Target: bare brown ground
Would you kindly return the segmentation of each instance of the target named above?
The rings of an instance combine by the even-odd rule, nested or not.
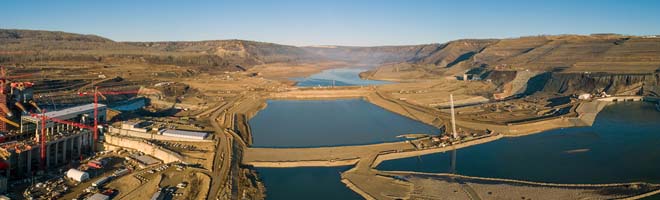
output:
[[[573,66],[561,72],[569,73],[574,72],[597,72],[620,73],[624,74],[633,73],[651,73],[658,69],[660,65],[660,62],[654,62],[583,62],[577,63]]]
[[[184,156],[184,161],[187,163],[197,164],[201,164],[203,168],[208,169],[212,169],[213,161],[213,153],[215,150],[215,143],[209,142],[181,142],[177,141],[176,143],[193,146],[197,148],[196,150],[176,150]]]
[[[112,181],[105,187],[110,188],[114,188],[118,190],[118,194],[115,196],[120,199],[125,196],[132,192],[134,189],[140,187],[141,185],[140,181],[130,174],[117,179]]]
[[[390,176],[397,176],[405,179],[407,183],[414,185],[411,194],[410,199],[614,199],[633,198],[637,196],[657,191],[660,187],[657,185],[641,183],[606,184],[602,185],[592,184],[577,185],[565,184],[550,184],[529,182],[527,183],[518,182],[514,180],[504,180],[474,177],[456,176],[448,174],[419,174],[412,172],[381,172]]]
[[[208,175],[188,169],[188,170],[181,172],[173,170],[169,170],[163,173],[163,177],[158,186],[161,187],[176,187],[180,183],[184,182],[188,183],[188,186],[184,188],[177,188],[176,193],[182,193],[182,195],[173,197],[173,200],[198,200],[206,199],[207,194],[209,189],[210,179]]]
[[[448,80],[442,79],[437,79],[433,80],[425,80],[412,83],[403,83],[378,86],[378,90],[387,95],[395,99],[400,99],[413,104],[427,107],[448,104],[450,94],[454,94],[454,100],[456,105],[467,103],[471,103],[483,101],[487,101],[486,96],[495,89],[495,85],[485,82]]]
[[[412,81],[421,79],[436,78],[441,77],[436,75],[431,74],[430,71],[423,67],[410,64],[394,64],[390,65],[385,65],[378,68],[365,73],[364,72],[364,76],[369,79],[381,80],[394,81],[402,81],[400,82],[408,81],[412,82]]]
[[[136,199],[150,199],[153,195],[158,189],[159,184],[162,178],[162,175],[158,175],[151,179],[147,182],[137,186],[138,187],[123,187],[124,191],[128,191],[129,192],[124,195],[120,194],[118,199],[125,199],[129,200]]]

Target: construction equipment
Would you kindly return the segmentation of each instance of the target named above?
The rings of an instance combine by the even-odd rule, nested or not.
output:
[[[140,93],[140,90],[124,91],[100,91],[98,90],[98,86],[96,86],[92,92],[79,92],[79,96],[90,95],[94,95],[94,113],[93,120],[94,118],[93,135],[93,144],[96,145],[96,144],[98,140],[98,100],[99,96],[105,100],[108,98],[104,95],[115,95],[132,94],[136,94],[136,95]],[[94,149],[97,149],[96,148],[94,145]]]
[[[21,126],[17,123],[8,119],[3,116],[0,116],[0,121],[4,122],[5,123],[9,124],[15,127],[19,127]]]
[[[13,115],[12,110],[10,106],[17,108],[23,112],[23,113],[27,113],[28,109],[22,104],[26,103],[30,105],[35,108],[39,112],[41,112],[41,108],[34,102],[32,94],[32,86],[35,85],[31,82],[21,82],[11,81],[8,79],[15,79],[27,77],[34,74],[26,74],[14,76],[7,76],[7,72],[4,66],[0,66],[0,131],[7,131],[6,123],[16,127],[18,125],[5,117],[12,117]]]
[[[27,144],[23,142],[12,141],[12,142],[3,143],[0,147],[0,158],[2,158],[2,160],[7,160],[11,154],[9,150],[13,149],[15,153],[20,153],[24,151],[28,151],[32,149],[31,145]]]
[[[55,118],[47,117],[45,108],[41,114],[30,113],[32,114],[29,114],[33,117],[42,119],[41,120],[41,134],[39,138],[40,145],[41,161],[41,165],[42,169],[45,169],[46,147],[46,121],[49,120],[53,122],[64,124],[79,128],[88,129],[93,129],[95,128],[90,126],[82,123],[73,122],[65,120]]]
[[[31,113],[31,116],[37,118],[41,118],[41,135],[39,140],[41,147],[41,165],[42,169],[45,169],[46,147],[46,121],[49,120],[57,123],[66,124],[75,127],[91,130],[93,131],[93,150],[96,150],[96,145],[98,142],[98,100],[99,96],[104,99],[107,99],[105,95],[137,94],[139,93],[139,90],[129,91],[99,91],[97,86],[95,87],[93,92],[89,93],[85,92],[81,92],[78,94],[79,96],[90,95],[94,95],[94,125],[90,126],[83,123],[73,122],[65,120],[55,118],[51,118],[46,116],[46,112],[45,108],[41,114]]]

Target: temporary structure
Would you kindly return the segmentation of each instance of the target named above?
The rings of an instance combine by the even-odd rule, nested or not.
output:
[[[68,170],[66,174],[67,177],[72,179],[78,182],[82,182],[87,180],[90,178],[88,173],[86,172],[75,169],[71,168],[73,169]]]

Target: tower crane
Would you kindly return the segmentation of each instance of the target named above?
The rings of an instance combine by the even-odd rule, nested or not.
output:
[[[40,156],[41,160],[40,161],[41,169],[45,169],[46,152],[46,121],[49,120],[57,123],[66,124],[74,127],[86,129],[92,129],[92,127],[91,126],[80,123],[48,117],[46,115],[46,111],[45,108],[41,114],[31,113],[30,115],[33,117],[41,119],[41,131],[40,129],[41,134],[39,138],[40,148]]]
[[[98,86],[96,86],[92,92],[79,92],[78,94],[79,96],[92,95],[94,96],[94,111],[93,122],[94,120],[93,133],[94,149],[96,148],[96,144],[98,140],[98,98],[100,97],[105,100],[108,98],[104,95],[117,95],[132,94],[136,94],[136,95],[140,93],[140,90],[120,91],[100,91],[98,90]]]

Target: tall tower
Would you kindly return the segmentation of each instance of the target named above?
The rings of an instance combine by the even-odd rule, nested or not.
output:
[[[454,139],[457,139],[458,137],[456,129],[455,116],[454,105],[453,98],[453,94],[450,94],[450,101],[451,113],[452,131]]]

